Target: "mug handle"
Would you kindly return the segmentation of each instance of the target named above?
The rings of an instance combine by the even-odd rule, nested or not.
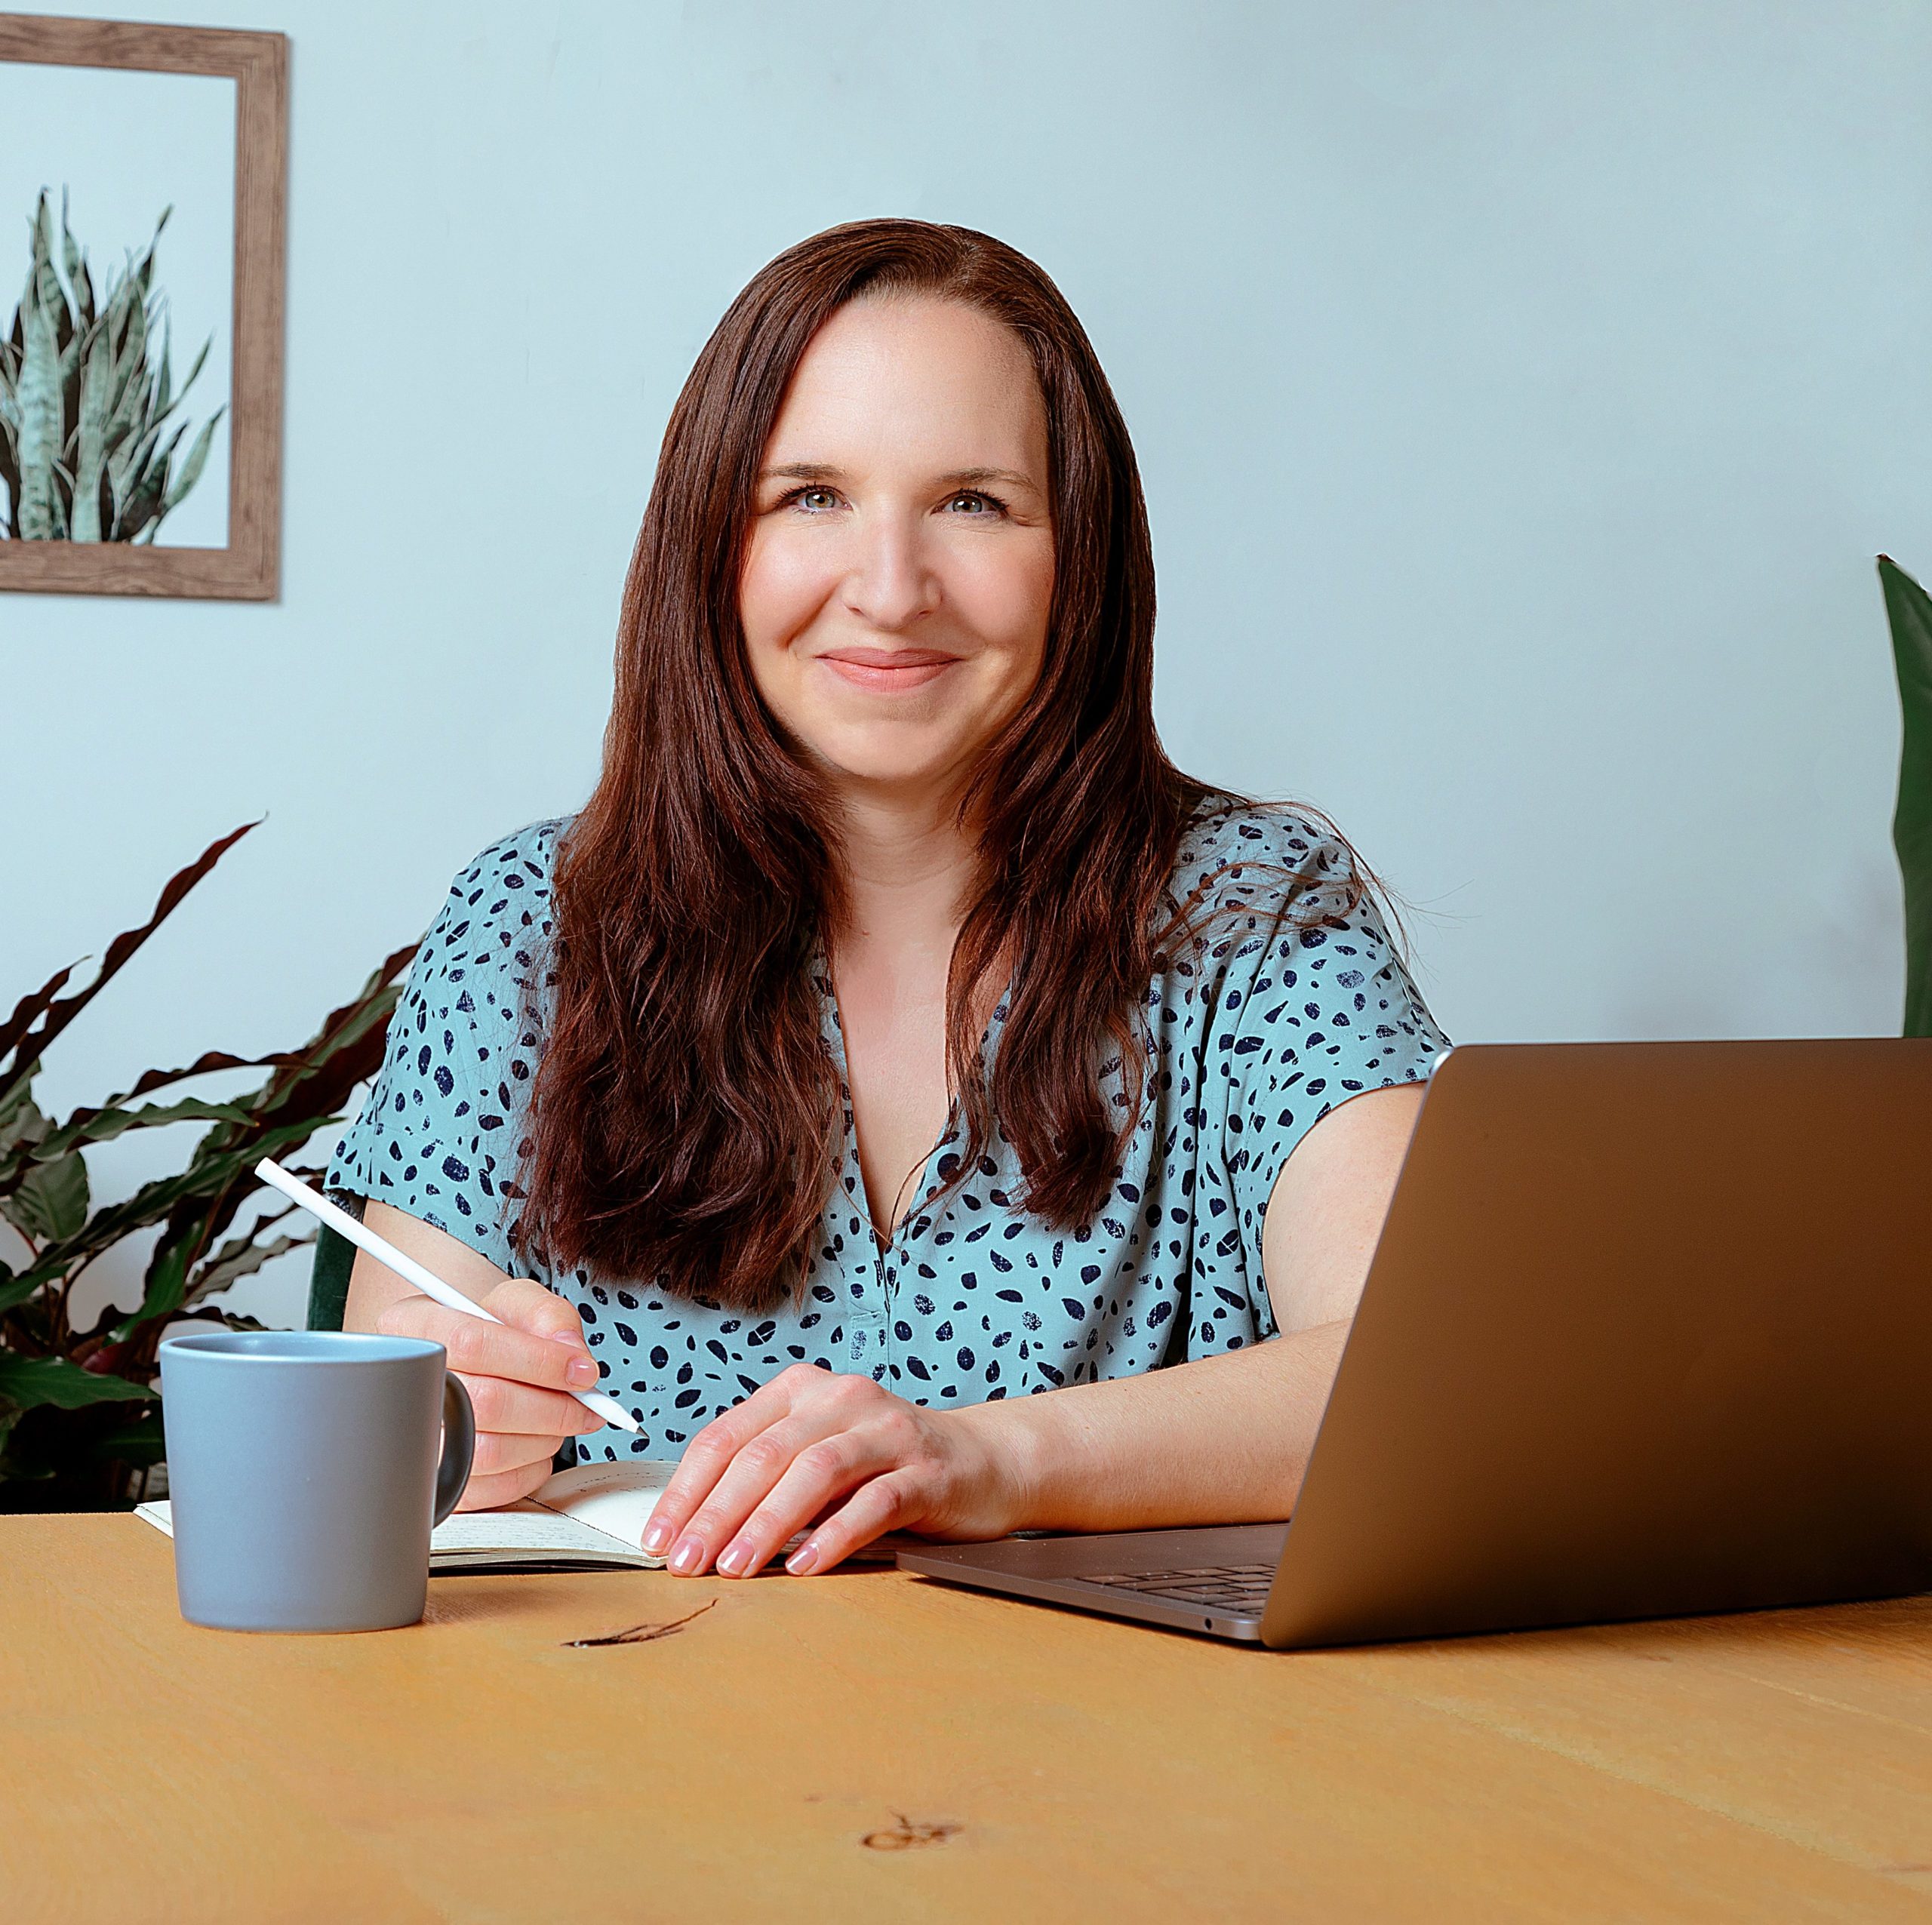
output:
[[[443,1523],[454,1509],[467,1483],[472,1463],[475,1435],[473,1409],[466,1388],[455,1374],[446,1372],[444,1388],[441,1452],[438,1468],[432,1528]]]

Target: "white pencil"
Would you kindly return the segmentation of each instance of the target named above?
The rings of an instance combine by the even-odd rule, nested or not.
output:
[[[254,1167],[257,1176],[433,1299],[456,1312],[498,1324],[503,1321],[424,1267],[270,1159],[263,1158]],[[593,1390],[568,1391],[593,1413],[627,1431],[635,1432],[641,1428],[635,1418],[608,1395]]]

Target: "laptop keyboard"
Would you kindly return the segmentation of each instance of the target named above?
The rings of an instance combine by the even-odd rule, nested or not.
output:
[[[1159,1598],[1188,1606],[1207,1607],[1241,1616],[1259,1616],[1264,1612],[1277,1567],[1271,1564],[1218,1566],[1083,1576],[1082,1582]]]

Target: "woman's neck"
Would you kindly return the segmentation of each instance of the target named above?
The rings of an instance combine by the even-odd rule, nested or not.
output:
[[[866,947],[950,950],[971,893],[977,865],[977,851],[958,822],[955,800],[949,797],[884,798],[862,795],[843,798],[840,854],[845,887],[847,914],[840,941]]]

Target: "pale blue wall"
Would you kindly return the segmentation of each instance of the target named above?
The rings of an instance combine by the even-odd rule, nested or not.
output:
[[[1887,1032],[1902,984],[1896,878],[1887,841],[1897,724],[1872,553],[1932,570],[1932,11],[1914,4],[1327,5],[982,4],[972,8],[208,0],[198,22],[285,29],[294,38],[285,592],[275,607],[0,596],[0,685],[10,806],[0,999],[143,914],[162,878],[219,832],[266,810],[270,817],[60,1049],[47,1087],[63,1102],[96,1097],[146,1062],[281,1045],[428,918],[454,868],[505,828],[575,805],[593,774],[618,591],[668,408],[698,346],[735,290],[779,248],[838,219],[893,211],[985,227],[1035,255],[1081,313],[1121,396],[1146,471],[1161,573],[1160,715],[1177,757],[1203,775],[1322,804],[1412,901],[1425,989],[1459,1038]],[[161,1147],[131,1144],[104,1174],[129,1181]],[[122,17],[178,17],[179,7],[116,0]]]

